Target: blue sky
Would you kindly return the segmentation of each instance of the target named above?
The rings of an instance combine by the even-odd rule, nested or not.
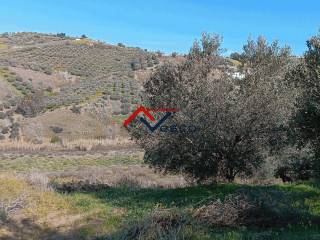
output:
[[[295,54],[302,54],[306,48],[305,42],[311,36],[316,34],[320,28],[320,1],[314,0],[305,1],[299,0],[212,0],[164,0],[160,1],[144,0],[117,0],[86,0],[34,0],[30,1],[22,0],[1,1],[0,32],[30,31],[45,32],[49,33],[64,32],[70,35],[77,36],[84,34],[92,38],[111,43],[121,42],[130,46],[136,46],[153,50],[160,50],[167,53],[175,51],[183,53],[188,51],[194,40],[200,37],[202,31],[213,32],[223,35],[224,41],[223,45],[229,52],[241,50],[242,46],[250,35],[253,39],[259,35],[263,35],[269,40],[279,40],[281,44],[287,44],[291,46]]]

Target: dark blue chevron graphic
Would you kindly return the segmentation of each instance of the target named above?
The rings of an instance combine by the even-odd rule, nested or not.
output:
[[[149,129],[152,133],[153,132],[158,128],[160,127],[162,123],[168,119],[172,114],[171,112],[167,112],[166,115],[165,115],[158,121],[156,125],[152,126],[151,126],[145,118],[141,117],[140,116],[140,121],[146,125]]]

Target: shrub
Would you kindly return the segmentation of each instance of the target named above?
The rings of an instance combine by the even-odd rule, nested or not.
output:
[[[313,169],[312,169],[314,158],[310,150],[300,149],[300,151],[296,154],[289,155],[289,157],[288,158],[283,160],[275,170],[274,175],[277,178],[281,178],[283,182],[291,182],[299,180],[304,180],[302,181],[308,180],[312,177],[313,173]]]
[[[52,126],[50,127],[53,132],[57,134],[60,133],[64,132],[63,131],[63,128],[61,127],[56,126]]]
[[[5,136],[4,135],[0,133],[0,141],[5,139]]]
[[[18,82],[22,82],[23,81],[22,77],[18,76],[16,76],[15,80]]]
[[[36,93],[32,95],[28,95],[24,97],[18,105],[16,111],[16,113],[21,114],[26,117],[34,117],[44,110],[45,104],[44,105],[43,93],[41,92],[36,92]]]
[[[62,143],[62,139],[58,136],[55,135],[51,137],[50,142],[51,143],[55,143],[53,144],[60,143],[61,144]]]
[[[42,68],[44,73],[48,75],[50,75],[54,72],[53,71],[50,67],[44,67]]]
[[[299,210],[294,206],[294,202],[291,197],[287,194],[277,190],[273,190],[239,189],[236,193],[228,195],[223,201],[219,199],[205,205],[197,209],[195,216],[200,222],[215,226],[239,226],[244,225],[244,226],[267,227],[280,227],[287,226],[291,224],[297,224],[303,222],[318,221],[318,220],[306,215],[306,211]]]
[[[0,112],[0,119],[5,119],[6,118],[6,114],[4,112]]]
[[[237,52],[233,52],[235,53],[231,53],[230,56],[231,59],[236,60],[241,62],[242,58],[242,55]]]
[[[131,224],[120,232],[115,234],[107,239],[113,239],[134,240],[138,239],[145,240],[155,240],[160,239],[164,240],[181,239],[195,239],[187,235],[191,235],[183,231],[187,224],[190,224],[187,215],[178,210],[174,209],[157,209],[149,216],[144,219],[137,222]]]
[[[178,53],[176,52],[172,52],[171,56],[174,58],[178,56]]]
[[[46,91],[51,93],[53,90],[54,89],[50,86],[46,88]]]
[[[20,124],[18,123],[13,123],[11,127],[11,131],[9,137],[10,139],[15,140],[19,140],[20,138],[19,130],[20,126]]]
[[[81,107],[79,106],[73,105],[71,109],[70,109],[73,113],[78,114],[82,113],[81,112]]]
[[[162,57],[163,55],[163,54],[159,49],[156,53],[158,57]]]
[[[8,101],[4,101],[6,102],[3,102],[3,106],[5,109],[9,109],[11,107],[9,102]]]
[[[56,36],[61,38],[65,38],[66,36],[66,34],[64,33],[57,33]]]
[[[19,210],[20,209],[24,208],[27,204],[27,194],[25,193],[21,193],[20,195],[15,198],[5,199],[0,199],[0,220],[4,221],[5,220],[12,214],[13,214]]]
[[[6,134],[9,133],[10,129],[8,127],[4,127],[1,132],[2,134]]]
[[[120,100],[121,98],[121,96],[120,95],[116,95],[112,94],[111,96],[110,94],[110,100]]]
[[[58,191],[63,193],[82,192],[97,192],[110,188],[110,186],[106,184],[98,182],[91,183],[89,180],[82,181],[84,180],[76,181],[74,180],[70,182],[60,183],[56,182],[52,182],[52,185],[54,189]]]
[[[11,106],[13,107],[17,105],[18,101],[16,98],[10,98],[8,101]]]
[[[107,100],[109,99],[109,95],[104,95],[103,94],[102,99]]]
[[[136,59],[131,62],[131,66],[132,70],[137,71],[135,70],[139,70],[143,67],[142,66],[141,62],[137,59]]]

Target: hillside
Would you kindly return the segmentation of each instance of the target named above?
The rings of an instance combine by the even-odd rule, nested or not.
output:
[[[0,37],[0,139],[23,139],[34,142],[42,142],[44,138],[49,139],[56,137],[66,136],[70,139],[89,138],[100,138],[122,136],[127,134],[120,129],[121,122],[135,107],[140,101],[141,83],[156,66],[160,60],[157,54],[139,48],[127,47],[121,44],[116,46],[97,41],[84,37],[80,38],[68,37],[63,34],[52,34],[26,33],[3,33]],[[15,114],[17,104],[26,96],[35,95],[41,93],[43,109],[38,116],[31,116],[27,113],[21,114]],[[52,131],[53,128],[61,128],[65,134],[59,134]]]

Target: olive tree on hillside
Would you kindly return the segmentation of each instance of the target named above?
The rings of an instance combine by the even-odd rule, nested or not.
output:
[[[45,106],[43,97],[43,93],[39,91],[38,91],[31,95],[27,95],[22,98],[18,105],[16,109],[16,113],[21,114],[25,117],[34,117],[44,110]]]
[[[198,126],[199,130],[194,132],[182,131],[176,131],[172,133],[157,132],[151,133],[141,128],[132,128],[131,132],[141,146],[146,150],[145,161],[156,168],[161,170],[175,172],[182,172],[199,181],[203,181],[213,178],[221,178],[232,182],[237,175],[249,175],[262,164],[264,151],[268,148],[270,140],[278,127],[286,124],[293,107],[293,101],[290,90],[282,80],[290,55],[289,48],[280,48],[277,43],[268,44],[262,37],[256,42],[249,41],[244,48],[248,68],[244,79],[234,79],[230,73],[224,59],[221,55],[221,36],[215,35],[203,34],[201,41],[195,42],[184,62],[177,64],[168,63],[160,66],[157,70],[145,84],[144,104],[149,107],[158,108],[164,107],[181,109],[165,124],[177,126],[193,124]]]

